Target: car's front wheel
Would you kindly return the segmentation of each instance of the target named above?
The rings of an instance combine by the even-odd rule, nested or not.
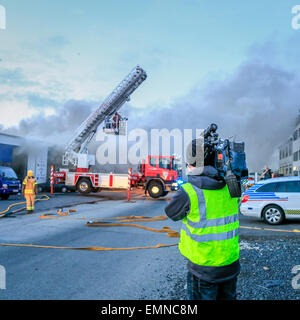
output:
[[[271,225],[277,225],[281,224],[284,220],[285,217],[284,214],[283,210],[279,207],[275,205],[268,205],[263,211],[262,217],[265,222]]]

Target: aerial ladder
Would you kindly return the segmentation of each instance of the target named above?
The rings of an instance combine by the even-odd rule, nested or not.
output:
[[[63,166],[72,166],[76,168],[75,172],[65,168],[59,170],[61,172],[55,172],[54,177],[58,183],[63,183],[68,186],[74,187],[80,192],[84,194],[98,191],[102,188],[128,188],[128,175],[116,174],[95,173],[89,171],[90,167],[95,165],[95,155],[88,153],[88,146],[95,135],[100,125],[104,122],[103,131],[107,134],[126,135],[127,123],[127,119],[122,117],[118,112],[124,103],[130,101],[130,97],[135,90],[146,80],[147,74],[140,66],[136,66],[119,84],[94,112],[79,126],[75,133],[66,146],[62,162]]]
[[[118,113],[118,111],[124,103],[130,101],[130,96],[141,84],[147,77],[146,73],[140,66],[136,66],[121,82],[93,113],[79,126],[74,135],[65,148],[65,153],[63,157],[63,165],[67,166],[70,164],[76,167],[76,171],[88,171],[89,167],[95,164],[95,155],[90,155],[88,152],[88,145],[96,133],[98,128],[103,121],[105,124],[103,129],[106,134],[126,135],[126,129],[127,119],[121,117]]]

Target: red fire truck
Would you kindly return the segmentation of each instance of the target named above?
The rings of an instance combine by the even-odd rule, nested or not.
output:
[[[59,183],[63,183],[67,186],[74,187],[82,194],[87,194],[91,192],[98,192],[102,189],[128,189],[129,186],[134,187],[143,186],[145,190],[151,197],[156,198],[166,195],[176,180],[178,176],[175,163],[175,157],[149,156],[139,165],[138,172],[133,174],[130,178],[129,174],[97,173],[90,171],[91,166],[95,165],[95,155],[89,154],[87,148],[90,142],[96,133],[101,123],[104,122],[103,131],[107,134],[126,135],[126,123],[127,119],[121,116],[118,111],[125,102],[130,100],[130,96],[140,85],[147,77],[146,73],[141,67],[136,66],[128,75],[103,102],[98,109],[89,116],[74,133],[74,137],[67,144],[63,158],[63,165],[67,167],[70,165],[76,170],[71,170],[68,168],[63,168],[58,172],[54,172],[54,177]]]
[[[177,190],[177,184],[176,182],[178,178],[179,167],[175,156],[155,156],[149,155],[145,161],[144,159],[138,167],[138,172],[132,175],[132,186],[143,186],[146,194],[147,192],[153,198],[158,198],[167,195],[170,190]]]
[[[127,189],[129,181],[132,188],[137,188],[142,187],[147,195],[147,192],[151,198],[157,198],[166,196],[169,191],[177,190],[177,185],[178,173],[180,169],[176,161],[176,157],[172,156],[152,156],[150,155],[138,165],[138,170],[131,175],[131,179],[127,174],[79,172],[55,172],[54,175],[57,183],[64,183],[69,186],[75,186],[77,191],[83,194],[88,194],[92,192],[100,192],[101,190],[118,189]]]

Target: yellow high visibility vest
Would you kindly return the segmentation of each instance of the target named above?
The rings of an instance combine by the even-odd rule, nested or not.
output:
[[[190,209],[187,216],[183,220],[179,245],[179,249],[182,255],[189,259],[192,263],[204,266],[221,266],[228,265],[239,259],[239,240],[238,231],[239,227],[238,202],[237,198],[231,198],[227,185],[223,189],[217,190],[208,190],[200,189],[190,183],[186,183],[181,186],[188,196],[190,201]]]
[[[33,176],[31,180],[28,176],[24,179],[23,183],[24,187],[24,193],[27,194],[35,194],[35,188],[36,184],[37,184],[35,176],[34,178]]]

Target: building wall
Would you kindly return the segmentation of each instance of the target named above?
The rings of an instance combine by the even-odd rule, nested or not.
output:
[[[25,139],[17,136],[15,136],[8,134],[0,133],[0,144],[6,145],[17,146],[21,146],[25,141]]]
[[[24,152],[23,151],[22,147],[15,147],[13,151],[13,160],[11,166],[13,168],[17,175],[19,179],[23,179],[26,175],[27,171],[27,167],[28,157],[26,153]]]
[[[280,173],[286,176],[300,175],[300,114],[296,120],[296,124],[292,136],[283,143],[279,148],[279,161]]]
[[[298,175],[300,171],[300,122],[296,127],[293,134],[293,169],[296,175]]]
[[[26,176],[27,170],[33,170],[35,175],[37,178],[38,183],[43,183],[47,181],[48,151],[48,147],[42,143],[37,141],[27,140],[21,137],[0,133],[0,165],[12,167],[15,171],[19,179],[22,179]]]
[[[0,144],[0,165],[6,166],[11,164],[12,162],[13,150],[14,146],[10,145]]]
[[[12,165],[13,157],[13,153],[15,149],[16,148],[22,144],[23,140],[22,138],[15,136],[7,134],[0,133],[0,165],[6,166],[10,166]]]
[[[292,176],[293,174],[293,139],[291,136],[288,140],[279,147],[279,173],[284,175],[285,176]]]
[[[45,183],[47,180],[47,166],[48,152],[48,148],[46,147],[41,146],[33,151],[31,151],[28,155],[27,170],[32,170],[34,173],[38,183]]]

